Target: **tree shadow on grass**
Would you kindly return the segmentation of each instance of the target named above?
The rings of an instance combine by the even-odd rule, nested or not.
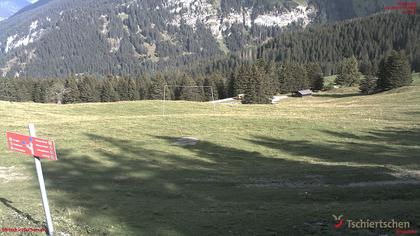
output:
[[[408,112],[404,113],[412,116],[418,117],[420,121],[420,111],[417,112]]]
[[[253,140],[249,140],[250,142],[294,155],[299,156],[306,156],[321,161],[333,163],[349,163],[373,165],[382,165],[407,166],[420,164],[420,130],[416,129],[410,130],[390,129],[386,130],[370,131],[363,135],[357,135],[352,133],[324,130],[326,131],[320,131],[334,137],[335,141],[322,142],[303,140],[284,140],[265,137],[257,137]]]
[[[327,130],[321,131],[333,137],[352,139],[357,141],[366,142],[385,143],[387,147],[391,146],[395,149],[401,151],[402,148],[395,147],[395,145],[401,146],[405,146],[411,153],[415,153],[415,151],[410,149],[420,148],[420,128],[406,129],[401,129],[389,127],[388,129],[384,130],[378,130],[366,132],[362,135],[358,135],[347,132],[340,132]]]
[[[319,219],[321,215],[330,216],[331,210],[325,208],[325,212],[309,207],[315,204],[325,204],[335,201],[347,202],[388,199],[389,195],[384,196],[376,194],[375,190],[353,190],[351,195],[346,189],[318,190],[333,180],[323,178],[331,175],[332,179],[344,173],[363,176],[367,173],[385,179],[384,168],[317,165],[268,156],[262,154],[225,146],[202,140],[196,146],[180,147],[170,146],[177,137],[152,137],[154,143],[164,142],[163,149],[145,148],[147,144],[139,141],[122,139],[91,134],[86,134],[89,139],[102,144],[90,150],[83,156],[75,156],[72,150],[59,150],[59,162],[45,168],[49,190],[56,192],[50,197],[57,216],[65,215],[67,209],[80,209],[80,215],[72,217],[78,222],[74,227],[59,223],[62,230],[76,233],[136,235],[290,235],[304,229],[295,228],[309,221]],[[299,155],[316,151],[333,151],[332,149],[318,150],[314,147],[306,147],[311,143],[297,143],[283,141],[278,147],[277,140],[260,137],[254,143],[272,148],[279,148]],[[410,199],[414,196],[397,193],[393,197],[397,199]]]
[[[34,219],[31,215],[20,210],[13,206],[13,202],[9,200],[4,198],[0,198],[0,202],[5,206],[10,209],[21,217],[25,218],[27,220],[36,225],[41,225],[41,222],[37,220]]]

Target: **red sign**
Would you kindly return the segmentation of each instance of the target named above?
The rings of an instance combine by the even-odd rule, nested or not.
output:
[[[6,134],[8,146],[10,150],[34,156],[41,158],[52,160],[57,160],[57,158],[54,141],[46,140],[34,137],[14,133],[8,132]]]

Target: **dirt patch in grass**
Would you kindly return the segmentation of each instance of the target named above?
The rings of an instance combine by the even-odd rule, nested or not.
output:
[[[0,166],[0,183],[5,183],[15,181],[23,181],[29,179],[29,176],[25,175],[23,172],[23,168],[19,168],[14,166],[8,167],[6,167]]]

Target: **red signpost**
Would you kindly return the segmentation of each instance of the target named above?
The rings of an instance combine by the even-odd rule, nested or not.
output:
[[[57,160],[57,157],[55,148],[54,141],[47,140],[20,134],[8,132],[6,134],[8,146],[10,150],[45,159],[53,160]]]
[[[35,127],[33,124],[29,124],[29,130],[30,136],[15,133],[11,132],[6,132],[6,137],[9,149],[16,152],[22,153],[33,156],[34,158],[37,175],[40,187],[41,197],[46,217],[47,224],[48,230],[48,235],[53,236],[54,232],[52,219],[48,203],[47,195],[42,169],[40,158],[52,160],[57,160],[56,150],[55,148],[54,141],[42,139],[36,137]]]

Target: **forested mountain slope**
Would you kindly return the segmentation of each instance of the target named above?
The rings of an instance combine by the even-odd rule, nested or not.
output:
[[[249,62],[253,62],[259,59],[263,59],[266,61],[285,62],[290,61],[297,63],[303,64],[315,62],[320,64],[325,75],[330,75],[335,74],[342,60],[349,57],[354,56],[358,59],[361,69],[368,67],[375,71],[377,70],[381,60],[390,54],[392,50],[403,50],[411,63],[412,70],[416,71],[420,71],[420,23],[420,15],[408,15],[397,13],[381,13],[366,17],[331,24],[315,25],[305,29],[291,32],[286,32],[256,48],[247,48],[230,55],[229,57],[223,57],[215,58],[206,63],[195,63],[191,70],[194,73],[200,73],[204,72],[208,73],[219,72],[228,75],[240,64]]]
[[[71,73],[85,73],[101,75],[111,74],[120,75],[167,70],[188,65],[192,63],[226,55],[247,48],[254,48],[270,39],[279,37],[283,31],[290,29],[299,29],[308,25],[329,22],[367,15],[382,10],[384,5],[393,4],[393,1],[383,0],[366,1],[298,0],[176,0],[100,0],[96,1],[68,0],[42,0],[27,7],[9,19],[0,23],[0,77],[21,76],[40,77],[65,76]]]

